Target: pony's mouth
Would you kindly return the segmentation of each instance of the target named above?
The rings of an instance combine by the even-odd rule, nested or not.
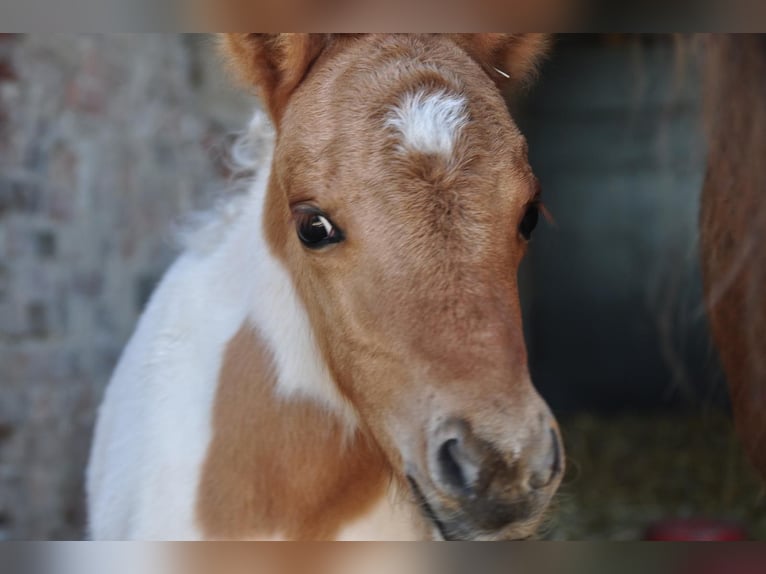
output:
[[[516,530],[510,522],[495,530],[486,530],[481,528],[463,512],[457,512],[453,511],[449,513],[450,519],[445,519],[426,495],[421,487],[413,476],[407,474],[408,483],[422,514],[434,528],[443,541],[495,540],[516,541],[530,540],[535,537],[534,532],[521,532],[517,531],[512,535],[508,536],[508,530]]]

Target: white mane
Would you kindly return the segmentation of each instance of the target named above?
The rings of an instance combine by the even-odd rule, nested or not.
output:
[[[182,216],[174,231],[175,240],[181,249],[201,255],[208,254],[221,244],[226,235],[243,211],[254,179],[258,177],[262,171],[269,169],[272,158],[275,138],[275,131],[266,113],[258,109],[253,116],[246,130],[238,135],[227,156],[227,166],[231,171],[231,185],[222,192],[209,209],[194,212]]]

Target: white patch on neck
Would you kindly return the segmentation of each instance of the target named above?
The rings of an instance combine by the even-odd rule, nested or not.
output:
[[[403,151],[414,151],[451,157],[461,130],[468,121],[465,98],[461,95],[449,93],[443,90],[431,93],[421,90],[404,96],[398,105],[394,107],[388,117],[386,125],[395,128],[400,134]]]

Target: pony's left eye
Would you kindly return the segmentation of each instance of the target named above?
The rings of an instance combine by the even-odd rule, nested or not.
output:
[[[344,237],[340,231],[325,214],[314,208],[302,207],[294,209],[297,234],[302,243],[307,247],[313,249],[317,249],[329,244],[341,242]]]
[[[527,209],[519,225],[519,232],[526,241],[530,240],[533,231],[538,223],[539,215],[539,201],[534,201],[528,205]]]

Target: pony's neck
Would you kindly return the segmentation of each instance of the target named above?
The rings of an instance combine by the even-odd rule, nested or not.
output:
[[[358,432],[345,439],[346,428],[343,420],[312,400],[298,397],[284,398],[280,396],[272,359],[265,342],[249,324],[244,325],[226,347],[213,414],[213,434],[199,487],[198,517],[205,536],[213,539],[250,538],[321,539],[333,538],[348,524],[369,512],[386,494],[390,478],[388,466],[378,447]]]

